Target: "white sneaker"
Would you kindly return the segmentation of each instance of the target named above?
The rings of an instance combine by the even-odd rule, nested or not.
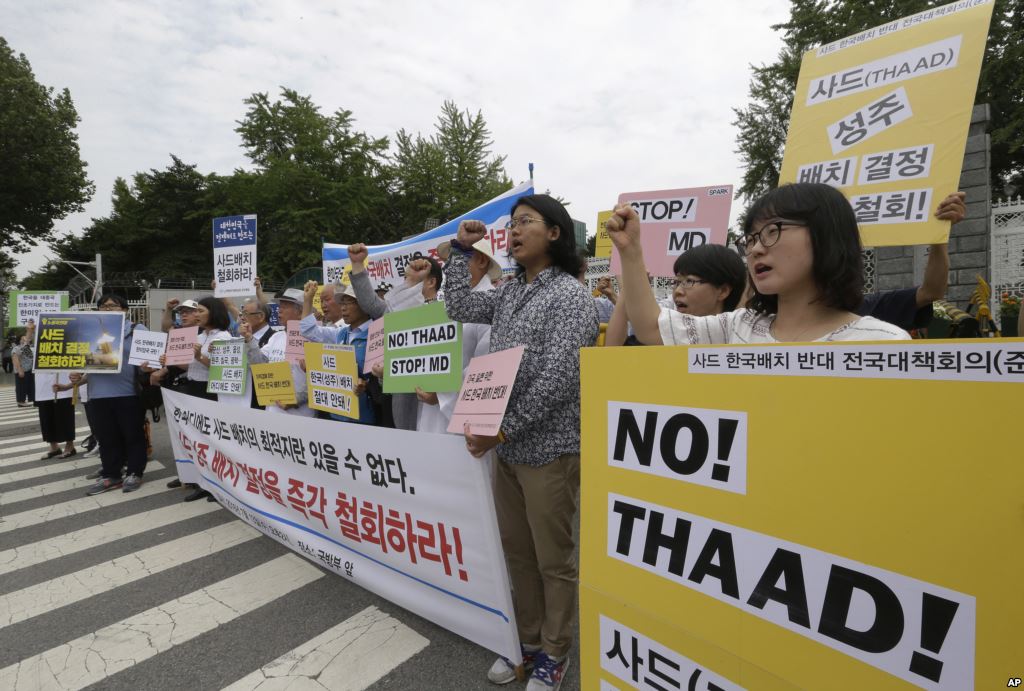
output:
[[[515,672],[515,667],[510,660],[504,657],[499,657],[492,665],[487,674],[488,680],[495,684],[502,685],[510,683],[516,679]],[[528,649],[524,646],[520,646],[523,658],[523,664],[527,675],[532,671],[535,657],[540,652],[540,648],[534,649]]]

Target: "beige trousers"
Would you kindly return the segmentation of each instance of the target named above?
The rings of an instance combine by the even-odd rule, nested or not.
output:
[[[580,486],[579,455],[562,455],[552,462],[538,467],[499,461],[497,465],[494,492],[498,524],[510,575],[515,612],[520,640],[524,645],[541,645],[548,655],[558,657],[566,656],[572,644],[572,628],[576,613],[578,574],[573,527]]]

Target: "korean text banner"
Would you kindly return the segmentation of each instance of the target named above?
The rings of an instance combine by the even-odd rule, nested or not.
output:
[[[1017,436],[990,432],[1016,429],[1024,368],[1024,339],[787,345],[585,349],[582,355],[582,453],[581,546],[581,654],[583,688],[599,688],[599,678],[615,687],[670,688],[844,691],[850,689],[964,691],[1006,687],[1008,676],[1017,676],[1024,643],[1024,604],[1017,575],[1024,570],[1023,474]],[[608,372],[630,372],[630,377],[609,377]]]
[[[513,659],[520,657],[509,587],[486,465],[468,455],[462,437],[408,432],[239,409],[167,391],[165,399],[170,436],[178,465],[196,469],[199,483],[241,519],[314,562],[482,646]]]
[[[111,373],[120,372],[123,365],[124,325],[125,314],[118,312],[63,312],[63,313],[39,313],[36,331],[34,370],[39,372],[52,371]]]
[[[387,393],[412,393],[418,387],[427,392],[458,392],[462,382],[462,323],[449,320],[443,302],[434,302],[425,306],[384,314],[384,370],[383,390]]]
[[[801,66],[779,182],[822,182],[841,189],[853,205],[865,246],[946,243],[950,224],[933,217],[939,202],[958,188],[971,114],[993,6],[992,0],[970,0],[941,6],[880,26],[805,53]]]
[[[28,325],[29,320],[33,320],[38,324],[38,315],[43,312],[58,312],[67,311],[69,304],[69,294],[65,291],[48,292],[38,291],[9,291],[8,296],[8,327],[22,327]]]
[[[517,198],[534,193],[532,181],[518,186],[466,213],[433,229],[398,242],[386,245],[370,246],[366,272],[375,287],[391,288],[404,282],[405,268],[412,259],[425,256],[437,258],[436,248],[442,241],[455,239],[460,221],[469,219],[482,221],[487,227],[494,257],[508,274],[515,266],[508,257],[508,240],[505,224],[511,217],[512,205]],[[346,245],[324,243],[323,248],[323,283],[332,283],[338,280],[350,262]]]
[[[654,276],[674,277],[674,263],[679,255],[694,247],[706,244],[726,244],[733,189],[730,184],[706,187],[627,193],[619,196],[619,204],[628,203],[638,212],[641,226],[641,242],[648,271]],[[621,260],[617,250],[612,246],[611,259],[611,273],[621,275]]]
[[[216,283],[214,293],[215,297],[255,296],[255,285],[257,254],[256,245],[257,215],[240,215],[236,216],[214,218],[213,223],[214,276]]]
[[[359,399],[355,392],[356,387],[359,382],[359,375],[353,346],[337,344],[327,344],[307,342],[303,345],[307,381],[308,403],[310,408],[354,419],[360,418]]]

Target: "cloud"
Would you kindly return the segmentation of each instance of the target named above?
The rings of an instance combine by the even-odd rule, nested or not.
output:
[[[391,135],[399,128],[430,133],[445,98],[485,116],[492,131],[495,154],[506,154],[509,173],[516,181],[526,178],[528,162],[536,163],[536,185],[570,200],[573,216],[593,226],[598,211],[611,206],[620,192],[740,182],[732,109],[745,104],[750,65],[773,60],[782,44],[770,25],[786,19],[789,3],[783,0],[755,4],[734,0],[705,3],[657,1],[595,3],[493,2],[211,2],[149,3],[103,0],[88,3],[2,0],[5,37],[15,50],[26,53],[41,83],[70,90],[82,120],[78,130],[82,152],[98,191],[86,211],[58,223],[62,232],[77,232],[93,218],[109,214],[113,181],[141,170],[165,168],[172,153],[206,172],[226,173],[247,163],[234,127],[245,111],[242,100],[258,90],[275,94],[282,85],[310,95],[326,111],[352,109],[359,127],[376,136]],[[21,275],[43,264],[45,249],[22,256]]]

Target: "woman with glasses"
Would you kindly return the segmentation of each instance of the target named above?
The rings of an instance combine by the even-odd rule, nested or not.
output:
[[[746,288],[747,271],[743,261],[736,252],[724,246],[707,244],[693,248],[680,255],[676,260],[673,267],[674,274],[672,303],[678,312],[697,317],[713,316],[736,309]],[[637,345],[635,338],[627,338],[628,324],[625,305],[621,292],[607,329],[605,346],[620,346],[626,343]]]
[[[576,251],[572,220],[562,204],[548,195],[531,195],[516,200],[509,223],[509,253],[517,266],[516,277],[493,291],[472,291],[469,267],[474,245],[486,236],[486,227],[480,221],[462,221],[445,269],[446,307],[450,319],[491,325],[490,353],[525,345],[525,351],[500,430],[493,436],[466,434],[467,450],[478,458],[495,449],[498,457],[494,485],[495,509],[510,576],[525,668],[533,670],[527,689],[557,689],[566,670],[576,610],[577,569],[573,525],[579,491],[580,415],[579,351],[595,342],[598,332],[597,312],[591,295],[577,279],[582,263]],[[492,683],[503,684],[514,681],[517,672],[509,660],[500,657],[486,674]]]
[[[747,212],[738,246],[745,254],[753,293],[745,308],[713,316],[697,317],[659,307],[647,287],[638,216],[632,207],[620,204],[608,222],[608,231],[622,258],[626,311],[640,341],[646,344],[736,343],[862,340],[901,340],[911,338],[905,330],[871,317],[860,317],[854,313],[862,301],[863,287],[862,249],[855,215],[849,201],[837,190],[824,184],[796,183],[778,188],[758,199]],[[947,198],[936,214],[940,219],[948,217]]]

